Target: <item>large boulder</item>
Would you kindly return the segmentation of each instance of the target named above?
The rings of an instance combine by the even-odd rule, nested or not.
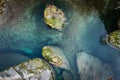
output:
[[[63,28],[63,25],[65,21],[65,16],[62,10],[53,5],[49,5],[45,8],[44,13],[44,17],[45,23],[51,27],[52,28],[60,30]]]
[[[83,80],[106,80],[110,78],[113,78],[114,77],[113,72],[111,66],[105,63],[102,63],[99,59],[84,52],[81,52],[76,55],[77,61],[78,72],[80,76],[80,79]]]
[[[50,64],[48,64],[44,61],[38,58],[32,60],[30,60],[24,63],[18,65],[2,72],[0,72],[0,80],[55,80],[55,78],[54,73],[52,69],[49,65]]]

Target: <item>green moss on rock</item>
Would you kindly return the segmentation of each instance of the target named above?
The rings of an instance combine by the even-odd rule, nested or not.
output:
[[[116,30],[118,31],[115,31],[109,34],[109,36],[107,38],[108,43],[114,47],[120,49],[120,30]]]
[[[56,6],[52,5],[49,5],[45,8],[44,13],[44,17],[45,23],[51,27],[52,28],[60,30],[63,28],[63,23],[64,25],[65,18],[64,14],[60,8],[59,10]]]
[[[33,80],[55,80],[55,78],[53,70],[48,63],[47,63],[43,60],[38,58],[34,58],[36,59],[30,60],[28,61],[18,65],[2,72],[0,72],[0,80],[2,79],[3,80],[30,80],[28,79]]]
[[[43,46],[42,53],[43,57],[48,61],[53,64],[57,66],[60,66],[62,63],[62,59],[58,56],[56,55],[54,50],[50,47],[49,46],[45,46],[44,48]]]

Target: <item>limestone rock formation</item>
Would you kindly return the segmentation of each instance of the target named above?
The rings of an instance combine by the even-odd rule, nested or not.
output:
[[[0,80],[55,80],[55,78],[54,73],[52,69],[49,65],[50,64],[48,64],[44,61],[38,58],[31,60],[24,63],[18,65],[2,72],[0,72]]]

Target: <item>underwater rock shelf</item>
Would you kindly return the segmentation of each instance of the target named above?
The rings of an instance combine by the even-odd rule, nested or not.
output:
[[[76,59],[77,57],[76,63],[77,61],[78,72],[80,76],[80,80],[108,80],[109,77],[112,77],[110,78],[114,77],[114,74],[111,72],[113,72],[111,66],[107,64],[103,63],[98,59],[96,57],[92,56],[85,52],[80,52],[76,54]]]

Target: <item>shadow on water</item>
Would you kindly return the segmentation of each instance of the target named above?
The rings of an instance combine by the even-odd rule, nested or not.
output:
[[[101,17],[102,18],[106,28],[107,32],[110,33],[116,30],[120,29],[120,27],[118,25],[118,21],[120,17],[120,9],[115,9],[118,7],[119,7],[118,1],[119,3],[120,1],[118,0],[109,0],[109,3]]]

